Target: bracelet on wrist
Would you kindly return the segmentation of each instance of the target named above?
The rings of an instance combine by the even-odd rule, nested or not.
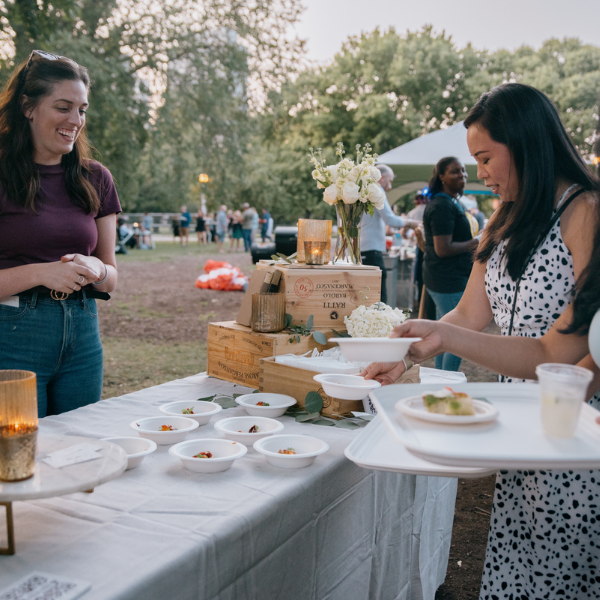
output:
[[[93,282],[92,281],[92,285],[98,286],[104,284],[106,281],[108,277],[108,270],[107,265],[103,263],[103,264],[105,268],[105,273],[104,277],[100,280]]]
[[[409,371],[408,370],[415,364],[409,359],[402,358],[401,360],[405,367],[405,373]]]

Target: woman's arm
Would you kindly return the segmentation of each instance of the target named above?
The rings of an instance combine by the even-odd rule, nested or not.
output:
[[[434,250],[437,256],[441,258],[446,258],[458,255],[467,252],[475,251],[479,242],[476,238],[466,241],[461,242],[457,241],[452,241],[452,235],[438,235],[433,237]]]

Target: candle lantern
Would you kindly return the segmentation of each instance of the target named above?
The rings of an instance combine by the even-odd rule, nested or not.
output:
[[[38,422],[36,374],[30,371],[12,370],[0,370],[0,481],[18,481],[30,478],[34,475]]]
[[[252,296],[252,304],[251,327],[253,331],[265,333],[282,331],[284,327],[285,303],[285,295],[282,293],[254,293]]]
[[[304,241],[304,247],[305,261],[307,265],[323,265],[327,246],[326,242],[318,241]]]
[[[331,256],[331,244],[332,222],[328,220],[298,219],[298,226],[297,261],[300,263],[308,262],[305,256],[305,242],[309,241],[326,242],[326,248],[324,252],[324,263],[317,263],[320,264],[329,263]]]

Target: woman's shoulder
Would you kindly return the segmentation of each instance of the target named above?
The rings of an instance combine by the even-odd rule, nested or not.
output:
[[[96,161],[92,160],[88,160],[84,165],[89,174],[92,179],[96,179],[100,181],[107,182],[113,182],[113,178],[108,168]]]

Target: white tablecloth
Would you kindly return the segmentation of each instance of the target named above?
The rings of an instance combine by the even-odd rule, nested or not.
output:
[[[457,480],[379,472],[359,468],[342,454],[357,432],[299,423],[284,416],[285,432],[314,435],[328,441],[331,450],[306,469],[286,470],[272,467],[252,449],[224,473],[208,475],[187,472],[164,445],[145,459],[142,465],[99,487],[92,494],[78,493],[53,499],[13,503],[17,555],[0,557],[0,590],[35,569],[92,582],[92,589],[84,595],[85,600],[283,599],[288,600],[434,599],[436,588],[444,581],[449,550]],[[201,374],[105,401],[62,415],[41,420],[40,434],[72,434],[98,438],[133,434],[128,423],[137,418],[155,415],[160,404],[178,399],[193,400],[215,393],[244,392],[248,390]],[[196,430],[191,437],[216,437],[212,422]],[[218,419],[244,414],[240,407],[221,411]]]

